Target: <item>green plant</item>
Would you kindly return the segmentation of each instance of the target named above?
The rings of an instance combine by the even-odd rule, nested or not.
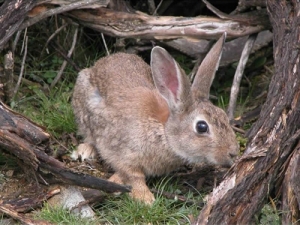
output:
[[[273,209],[271,205],[272,204],[266,204],[262,209],[260,215],[259,213],[259,218],[257,218],[257,224],[262,225],[281,225],[280,218],[278,211]]]
[[[217,101],[217,106],[223,109],[224,110],[226,110],[229,103],[229,96],[225,96],[222,95],[218,96]]]
[[[243,136],[238,133],[236,136],[237,138],[237,140],[239,144],[240,148],[240,152],[244,152],[245,148],[246,150],[246,145],[248,140],[247,138]]]
[[[182,54],[173,54],[172,52],[172,54],[175,59],[179,64],[184,71],[188,76],[191,72],[193,68],[194,64],[190,58]]]
[[[47,96],[40,88],[32,87],[33,95],[29,97],[26,97],[19,101],[16,106],[19,111],[37,123],[43,126],[56,137],[65,132],[70,133],[75,132],[76,128],[75,120],[72,109],[70,101],[71,95],[70,87],[63,85],[59,88],[53,88]]]

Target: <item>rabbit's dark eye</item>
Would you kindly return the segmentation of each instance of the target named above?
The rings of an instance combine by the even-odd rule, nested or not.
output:
[[[197,133],[201,134],[204,133],[208,132],[209,126],[208,128],[208,124],[204,121],[198,121],[196,124],[196,129]]]

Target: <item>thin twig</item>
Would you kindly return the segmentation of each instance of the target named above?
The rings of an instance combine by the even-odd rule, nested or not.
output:
[[[232,129],[235,131],[244,135],[246,132],[246,131],[240,128],[233,126],[232,125]]]
[[[63,49],[58,43],[50,42],[51,47],[53,47],[57,53],[58,53],[73,67],[77,72],[81,71],[81,68],[67,56],[63,50]]]
[[[23,51],[25,46],[25,40],[27,36],[27,29],[25,29],[23,43],[22,41],[22,45],[20,53],[22,54]]]
[[[208,9],[209,9],[214,13],[220,18],[225,19],[231,19],[230,16],[231,15],[228,15],[222,12],[215,7],[206,0],[202,0],[204,4],[205,4]]]
[[[14,54],[16,47],[16,46],[22,32],[23,31],[19,30],[16,35],[12,46],[12,51]]]
[[[174,199],[181,202],[186,202],[184,203],[195,205],[195,204],[199,206],[203,206],[204,203],[200,201],[198,202],[191,200],[184,196],[183,195],[179,195],[172,193],[164,191],[162,191],[152,188],[151,190],[152,192],[165,197],[168,199]]]
[[[271,69],[266,65],[264,65],[264,69],[265,69],[271,74],[275,73],[271,70],[273,69]]]
[[[230,100],[227,112],[229,119],[232,120],[234,119],[234,113],[236,106],[237,97],[239,92],[239,89],[243,73],[250,54],[253,46],[258,34],[256,33],[251,35],[250,35],[246,43],[245,44],[240,60],[237,68],[235,74],[232,87],[231,88]]]
[[[107,56],[109,56],[110,55],[106,42],[105,38],[103,34],[104,33],[101,33],[101,37],[106,51]]]
[[[63,29],[70,24],[66,23],[65,24],[58,28],[48,39],[41,52],[42,54],[44,50],[51,40]]]
[[[58,145],[64,149],[64,150],[68,151],[70,150],[57,139],[53,136],[50,138],[53,139]]]
[[[4,67],[4,71],[3,75],[5,76],[0,76],[0,81],[3,85],[5,83],[7,84],[3,86],[4,95],[2,96],[0,96],[0,99],[4,101],[9,102],[12,100],[14,87],[13,79],[14,63],[14,56],[12,52],[13,51],[8,51],[8,53],[4,55],[3,65]]]
[[[67,62],[68,61],[64,60],[62,65],[54,80],[52,82],[50,86],[52,89],[60,79],[65,68],[67,64]],[[69,57],[67,58],[70,58],[74,50],[77,40],[78,30],[78,26],[76,26],[73,37],[73,40],[72,45],[69,51],[67,56]]]
[[[21,68],[18,80],[15,88],[13,94],[12,98],[13,100],[18,90],[21,83],[22,78],[24,71],[25,64],[27,53],[27,52],[28,36],[25,36],[24,53],[22,61]],[[26,35],[26,32],[25,33]]]
[[[153,14],[153,16],[157,15],[157,12],[160,8],[163,2],[163,0],[161,0],[155,10]]]
[[[148,11],[150,15],[153,15],[156,9],[154,0],[147,0],[148,6]]]
[[[96,196],[93,197],[87,200],[82,201],[77,204],[78,205],[73,206],[70,210],[71,212],[75,210],[75,209],[79,209],[84,206],[94,203],[98,203],[98,204],[104,201],[107,196],[105,193],[102,193],[102,195]]]

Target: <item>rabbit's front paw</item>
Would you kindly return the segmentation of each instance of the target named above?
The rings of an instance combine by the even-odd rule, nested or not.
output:
[[[76,150],[72,152],[71,157],[72,159],[76,160],[81,159],[79,160],[84,161],[86,159],[92,159],[96,158],[97,153],[96,152],[96,151],[92,145],[87,143],[81,143],[83,144],[79,144]]]
[[[108,180],[108,181],[123,185],[124,183],[119,173],[114,173]]]
[[[145,180],[143,176],[137,178],[133,177],[134,178],[131,177],[124,180],[129,181],[129,183],[125,183],[131,186],[132,188],[131,192],[129,194],[132,198],[136,200],[144,203],[147,205],[152,205],[155,200],[155,198],[147,186],[145,182]],[[109,181],[123,185],[124,185],[124,183],[122,176],[120,173],[116,172],[108,179]],[[119,195],[120,193],[121,192],[116,192],[115,195]]]
[[[154,203],[155,199],[154,195],[153,195],[146,185],[144,186],[136,187],[138,186],[132,187],[131,193],[129,194],[132,198],[142,202],[146,204],[147,205],[152,205]]]
[[[121,185],[125,185],[124,184],[121,177],[119,173],[114,173],[108,180],[108,181],[116,183]],[[116,196],[120,195],[122,193],[120,192],[114,192],[113,194]]]

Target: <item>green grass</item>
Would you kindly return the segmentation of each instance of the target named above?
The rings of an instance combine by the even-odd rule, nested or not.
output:
[[[71,213],[67,210],[60,207],[52,207],[46,204],[42,209],[40,212],[36,212],[36,219],[40,219],[45,220],[54,224],[61,225],[79,225],[77,224],[84,225],[95,225],[99,224],[99,222],[95,220],[87,219],[83,219]]]
[[[72,92],[70,88],[62,85],[60,88],[53,88],[47,96],[42,90],[32,86],[33,95],[24,98],[14,103],[16,105],[14,107],[24,115],[28,117],[37,123],[45,127],[53,136],[57,137],[65,132],[67,133],[76,132],[76,125],[72,107],[71,106],[71,98]]]
[[[202,195],[198,194],[194,195],[193,193],[189,192],[184,194],[187,199],[192,200],[195,204],[189,204],[185,202],[178,201],[178,199],[167,199],[161,194],[155,194],[156,200],[152,206],[148,206],[132,199],[126,195],[121,196],[117,198],[115,197],[110,198],[101,208],[99,212],[103,222],[110,224],[191,224],[190,218],[194,218],[200,210],[197,203],[202,202]],[[160,192],[177,193],[180,188],[174,180],[171,183],[171,178],[168,179],[164,178],[157,182],[154,188]]]
[[[95,207],[97,218],[95,221],[90,220],[90,221],[83,220],[71,214],[66,210],[59,208],[52,208],[47,205],[38,214],[38,219],[43,219],[56,224],[123,224],[168,224],[191,224],[191,218],[196,218],[200,209],[198,206],[198,202],[203,202],[202,195],[198,193],[196,194],[189,192],[184,194],[189,200],[194,202],[194,204],[179,201],[178,199],[168,199],[160,194],[156,194],[156,202],[151,206],[146,205],[131,198],[126,194],[118,196],[111,195],[102,203]],[[177,182],[170,178],[169,179],[163,178],[158,180],[156,185],[154,185],[155,189],[161,192],[164,191],[171,193],[179,193],[180,186],[178,186]]]
[[[180,203],[175,200],[169,200],[162,197],[157,199],[153,206],[148,206],[141,203],[133,200],[127,196],[122,196],[124,197],[117,199],[108,201],[99,212],[99,216],[101,217],[101,221],[110,224],[190,224],[189,214],[190,216],[194,210],[186,205],[185,203]]]
[[[221,108],[225,111],[226,111],[229,103],[229,94],[228,96],[224,96],[220,95],[221,96],[217,96],[217,101],[216,105]]]
[[[70,213],[66,210],[61,208],[53,208],[46,204],[40,212],[36,212],[37,219],[45,220],[55,224],[76,225],[74,224],[91,225],[97,224],[116,225],[142,225],[146,224],[157,225],[163,224],[170,225],[187,225],[192,223],[194,218],[195,220],[201,210],[198,203],[203,202],[203,194],[188,192],[183,194],[188,200],[194,202],[194,204],[179,201],[176,199],[169,199],[160,194],[155,194],[156,200],[152,206],[148,206],[132,199],[126,194],[118,196],[111,195],[102,203],[96,206],[95,205],[96,219],[82,219]],[[280,225],[280,217],[279,212],[275,210],[270,204],[266,204],[263,208],[260,214],[255,217],[255,224],[260,225]],[[168,178],[160,178],[154,188],[161,192],[163,191],[171,193],[179,193],[180,187],[174,179]]]

